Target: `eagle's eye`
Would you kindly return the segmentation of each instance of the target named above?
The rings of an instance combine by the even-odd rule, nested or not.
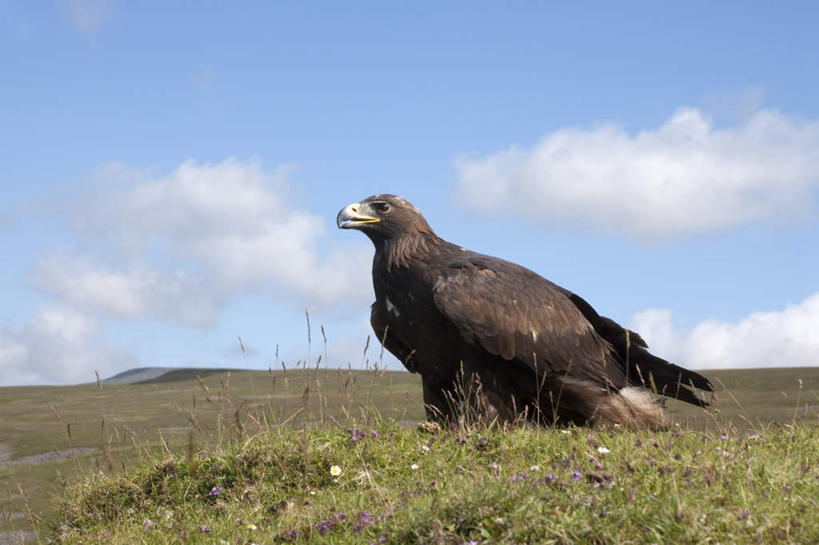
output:
[[[374,208],[377,213],[383,214],[389,211],[390,207],[389,203],[382,201],[372,202],[372,207]]]

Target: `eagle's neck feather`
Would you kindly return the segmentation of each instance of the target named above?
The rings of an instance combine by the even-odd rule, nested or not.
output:
[[[394,269],[408,267],[417,259],[424,259],[439,245],[444,242],[431,231],[429,232],[419,232],[408,234],[392,239],[385,240],[379,249],[377,247],[376,256],[381,258],[388,272]]]

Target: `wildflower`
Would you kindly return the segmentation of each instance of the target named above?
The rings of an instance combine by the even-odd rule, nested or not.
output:
[[[376,438],[378,437],[378,433],[375,429],[371,429],[370,432],[369,432],[372,437]]]
[[[554,482],[556,480],[556,476],[554,474],[550,473],[547,473],[545,477],[546,481],[550,483]]]
[[[412,470],[416,470],[419,469],[420,466],[416,463],[412,463],[410,467],[411,467]]]
[[[462,437],[458,437],[455,441],[459,444],[464,444],[467,442],[468,438],[468,436],[464,436]]]
[[[212,487],[212,488],[208,494],[210,496],[218,496],[223,492],[223,488],[217,485]]]
[[[356,442],[360,440],[363,436],[363,434],[362,430],[358,429],[349,429],[347,430],[350,435],[350,439],[354,442]]]
[[[317,493],[313,490],[311,490],[310,489],[309,494],[315,496],[316,494]],[[332,467],[331,470],[332,472]]]
[[[365,510],[360,512],[359,511],[358,517],[360,522],[365,525],[369,525],[372,521],[372,517],[369,511]]]
[[[332,476],[337,477],[341,475],[342,473],[342,469],[337,465],[332,465],[330,469],[330,473]],[[311,495],[315,493],[311,491]]]
[[[493,462],[490,464],[490,468],[496,471],[499,470],[500,466],[495,462]]]
[[[211,531],[210,527],[209,527],[205,525],[201,525],[199,528],[200,533],[203,534],[209,534]]]
[[[598,448],[597,446],[597,452],[602,454],[606,454],[610,452],[611,451],[607,448],[603,446],[599,446]]]
[[[533,465],[530,467],[530,471],[538,471],[540,470],[540,466],[538,465]]]
[[[720,439],[724,441],[728,439],[728,436],[724,433],[720,435]]]
[[[253,523],[247,523],[246,528],[253,531],[257,530],[257,526]]]
[[[743,509],[737,516],[737,520],[740,521],[746,520],[749,516],[751,511],[747,509]]]
[[[319,526],[318,530],[320,535],[325,535],[323,534],[327,533],[333,529],[331,522],[326,520],[321,520],[319,524]]]
[[[560,432],[563,434],[570,434],[570,430],[565,429],[561,429]]]
[[[570,476],[572,479],[572,481],[577,482],[582,476],[583,475],[579,472],[575,470],[575,471],[570,472]]]
[[[144,529],[150,529],[154,527],[155,526],[153,522],[152,521],[148,519],[144,519],[142,524]]]
[[[423,451],[428,452],[430,451],[430,447],[427,445],[422,445],[421,448]]]

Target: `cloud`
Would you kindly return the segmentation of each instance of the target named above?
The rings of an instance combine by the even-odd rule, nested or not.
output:
[[[322,252],[321,244],[328,222],[295,205],[289,191],[289,166],[267,171],[257,162],[240,162],[232,158],[217,164],[199,164],[187,160],[168,176],[156,176],[110,164],[95,174],[96,183],[66,209],[74,229],[85,247],[91,248],[85,254],[78,248],[46,254],[39,259],[34,270],[38,286],[83,309],[93,309],[121,319],[169,318],[186,325],[209,326],[225,302],[239,293],[262,293],[302,308],[325,308],[344,302],[364,303],[372,294],[368,274],[370,251],[365,245]]]
[[[65,15],[71,24],[81,32],[87,34],[94,33],[99,27],[103,23],[111,17],[112,5],[112,0],[64,0],[64,11]]]
[[[789,305],[781,311],[756,312],[737,322],[722,322],[715,320],[705,320],[689,331],[679,331],[673,326],[671,312],[667,310],[650,309],[637,314],[629,326],[645,337],[653,352],[693,368],[730,368],[819,365],[819,291],[798,303]]]
[[[38,285],[60,296],[62,300],[82,308],[98,311],[120,319],[132,320],[150,317],[169,318],[186,325],[201,327],[211,325],[216,317],[216,308],[224,302],[219,294],[209,293],[202,278],[179,271],[159,271],[140,266],[130,267],[97,264],[84,257],[62,253],[52,253],[40,257],[35,264],[34,273]]]
[[[86,315],[64,305],[47,305],[38,309],[28,323],[18,328],[0,326],[0,385],[17,385],[90,382],[95,381],[95,370],[104,376],[114,369],[133,364],[133,360],[98,340],[97,324]]]
[[[455,160],[458,173],[456,198],[466,206],[487,215],[522,216],[537,223],[580,225],[622,234],[647,242],[722,230],[760,221],[816,216],[815,196],[819,183],[819,122],[802,123],[770,110],[756,112],[737,125],[719,130],[698,108],[680,108],[661,127],[631,135],[614,124],[602,124],[589,128],[564,128],[544,136],[532,149],[513,148],[484,156],[462,155]]]

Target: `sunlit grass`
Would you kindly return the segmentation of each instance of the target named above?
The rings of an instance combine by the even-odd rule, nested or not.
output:
[[[96,474],[65,493],[59,515],[50,527],[63,543],[277,543],[281,542],[392,543],[814,543],[819,541],[819,434],[816,426],[793,425],[737,434],[720,434],[677,429],[669,432],[632,432],[578,428],[538,430],[527,427],[463,427],[431,433],[375,418],[354,428],[274,429],[210,453],[150,460],[123,476]]]

